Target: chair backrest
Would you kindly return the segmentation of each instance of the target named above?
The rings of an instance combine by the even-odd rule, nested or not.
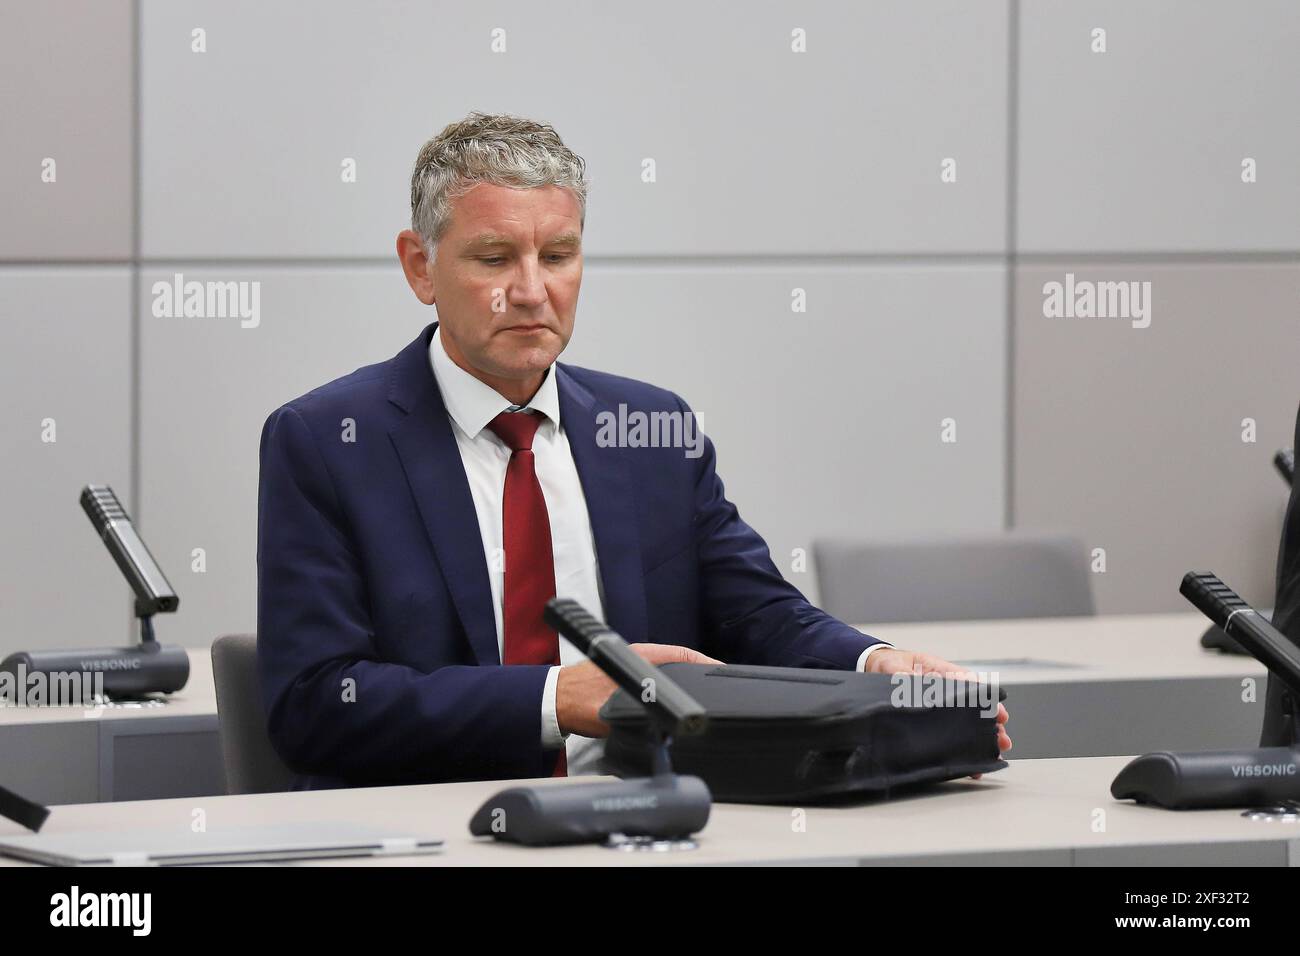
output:
[[[256,658],[256,635],[237,634],[219,637],[212,645],[211,653],[219,719],[219,733],[229,794],[240,794],[286,791],[292,788],[295,775],[283,762],[273,748],[266,729],[266,721],[259,689]]]
[[[1066,535],[1016,531],[990,535],[887,541],[819,540],[812,545],[821,595],[821,606],[832,615],[851,624],[994,619],[1091,615],[1095,614],[1087,556],[1082,541]]]

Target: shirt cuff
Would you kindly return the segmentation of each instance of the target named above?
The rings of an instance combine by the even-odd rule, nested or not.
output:
[[[557,688],[560,666],[552,666],[548,671],[542,697],[541,710],[541,742],[543,749],[556,750],[565,746],[565,739],[559,728],[556,708]]]
[[[861,672],[865,672],[868,659],[871,654],[876,651],[885,648],[891,648],[894,646],[888,642],[882,641],[872,645],[862,652],[858,660],[855,670]]]

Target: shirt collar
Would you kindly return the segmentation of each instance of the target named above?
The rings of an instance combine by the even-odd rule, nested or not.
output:
[[[466,371],[450,359],[440,339],[440,326],[434,330],[429,346],[430,362],[435,379],[449,415],[470,438],[475,438],[499,413],[520,409],[495,390]],[[557,428],[559,424],[559,406],[554,363],[547,369],[540,388],[523,408],[539,412]]]

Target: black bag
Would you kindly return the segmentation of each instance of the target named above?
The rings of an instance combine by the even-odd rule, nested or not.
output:
[[[675,663],[661,669],[709,711],[709,725],[703,735],[674,739],[670,750],[674,772],[701,776],[717,801],[749,803],[811,803],[850,796],[887,795],[896,788],[991,772],[1006,767],[997,745],[996,705],[991,686],[927,675],[885,675],[843,671],[776,667],[707,665]],[[651,746],[646,711],[622,689],[601,708],[600,717],[611,726],[605,749],[605,769],[621,776],[642,776],[651,773]]]

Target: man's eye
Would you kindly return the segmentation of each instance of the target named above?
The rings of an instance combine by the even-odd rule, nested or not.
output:
[[[553,261],[562,261],[571,257],[567,254],[561,254],[557,253],[555,254],[551,254],[547,257]]]
[[[490,265],[497,265],[505,261],[503,257],[498,256],[496,257],[485,257],[480,260]]]

